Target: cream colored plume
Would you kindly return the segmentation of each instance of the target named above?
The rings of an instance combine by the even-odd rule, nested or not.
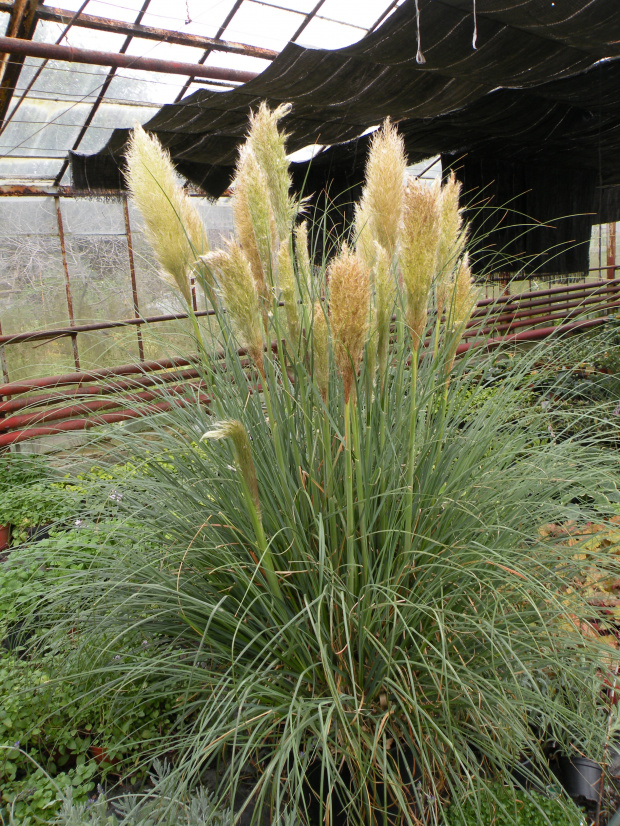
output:
[[[454,283],[450,312],[450,325],[452,330],[457,330],[463,327],[469,320],[476,303],[478,292],[475,288],[473,279],[471,273],[468,254],[466,253],[460,261]]]
[[[191,309],[190,276],[199,259],[208,249],[206,233],[201,219],[191,200],[180,185],[168,151],[163,148],[157,138],[148,134],[141,126],[136,126],[132,131],[126,156],[127,166],[125,176],[131,197],[144,219],[147,238],[152,246],[163,273],[177,288]]]
[[[295,250],[298,269],[301,297],[304,299],[313,295],[312,279],[312,266],[310,258],[308,242],[308,225],[306,220],[296,227],[295,232]]]
[[[439,210],[440,188],[439,180],[430,185],[413,178],[408,181],[405,191],[403,218],[400,246],[400,263],[406,299],[407,322],[411,333],[414,350],[417,352],[426,323],[430,291],[436,274],[440,228],[440,215]]]
[[[373,274],[375,290],[375,311],[374,315],[377,340],[377,348],[380,383],[382,387],[386,371],[389,347],[390,329],[396,294],[396,282],[392,266],[391,255],[375,241],[375,249]]]
[[[361,254],[368,263],[373,263],[368,257],[374,255],[374,242],[377,241],[392,258],[396,249],[403,206],[403,188],[407,161],[404,149],[404,141],[388,117],[380,129],[375,133],[371,141],[365,172],[365,185],[359,206],[356,210],[355,229]]]
[[[327,276],[329,287],[330,324],[335,346],[336,363],[343,379],[345,402],[348,402],[365,344],[368,338],[370,298],[370,284],[368,268],[358,255],[352,252],[345,246],[338,257],[332,261],[328,269]]]
[[[438,251],[436,296],[437,294],[437,311],[440,318],[450,294],[456,268],[459,260],[463,252],[467,237],[466,230],[463,226],[462,211],[459,207],[461,184],[456,179],[452,171],[446,182],[442,188],[439,206],[440,210],[440,237]]]
[[[316,385],[319,389],[324,402],[327,398],[329,383],[329,329],[325,313],[325,309],[322,303],[317,301],[314,305],[312,319],[312,342],[313,364],[313,378]]]
[[[449,327],[452,335],[448,345],[448,354],[446,360],[446,369],[448,374],[452,369],[458,345],[462,338],[476,303],[478,295],[478,291],[474,285],[467,253],[465,253],[458,266],[449,307],[447,311]]]
[[[246,144],[240,150],[233,187],[233,196],[232,201],[235,227],[237,238],[250,263],[253,276],[260,296],[266,307],[271,304],[269,288],[274,282],[275,257],[278,249],[276,227],[267,182],[266,176],[252,150],[250,145]]]
[[[255,466],[253,460],[249,436],[243,424],[237,420],[226,420],[219,422],[202,436],[200,440],[218,440],[230,438],[233,444],[236,460],[258,514],[261,512],[259,494]]]
[[[228,242],[228,248],[208,253],[203,259],[216,277],[224,307],[229,313],[236,333],[242,346],[246,347],[259,372],[264,378],[264,366],[263,362],[264,344],[261,329],[259,299],[257,288],[253,278],[249,261],[240,246],[235,242]]]
[[[282,104],[272,111],[263,101],[257,111],[251,114],[247,145],[253,153],[265,176],[276,225],[279,243],[288,238],[291,232],[295,211],[294,203],[289,194],[292,181],[289,172],[289,164],[286,154],[286,134],[278,130],[278,122],[291,111],[291,104]]]
[[[300,341],[300,329],[296,283],[296,278],[290,248],[290,241],[283,241],[278,256],[279,284],[287,322],[289,340],[296,350]]]

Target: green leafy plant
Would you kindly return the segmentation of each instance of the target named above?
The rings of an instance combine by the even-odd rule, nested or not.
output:
[[[202,787],[190,795],[177,795],[176,783],[171,777],[168,765],[156,761],[150,778],[155,788],[115,798],[113,802],[114,811],[100,786],[96,797],[86,803],[74,804],[72,790],[67,790],[58,818],[54,822],[55,826],[81,826],[86,823],[95,826],[196,826],[224,826],[230,822],[231,810],[217,808],[212,794]]]
[[[488,792],[482,800],[467,798],[459,805],[451,805],[445,815],[445,826],[585,826],[585,817],[575,808],[567,810],[565,803],[559,799],[557,795],[545,796],[535,791],[527,794],[521,790],[495,783],[489,787]]]
[[[182,223],[192,206],[173,185],[165,151],[137,128],[129,158],[129,184],[153,235],[165,240],[174,232],[178,259],[171,263],[164,242],[155,245],[162,264],[187,299],[194,276],[215,310],[206,336],[188,303],[201,353],[200,378],[210,397],[210,408],[169,393],[169,410],[152,418],[149,433],[114,437],[138,472],[125,477],[118,511],[126,516],[126,543],[107,545],[50,589],[45,607],[46,645],[62,654],[67,679],[77,686],[85,708],[98,696],[174,699],[175,721],[161,736],[142,742],[145,757],[174,752],[178,795],[210,765],[220,767],[217,802],[231,802],[250,766],[257,782],[245,802],[255,824],[269,807],[275,818],[288,813],[305,822],[345,815],[351,825],[441,823],[449,802],[469,797],[478,809],[488,797],[488,777],[509,779],[524,754],[544,762],[542,735],[536,726],[552,702],[537,677],[551,670],[563,673],[580,694],[580,704],[553,702],[554,738],[569,754],[574,737],[596,759],[602,752],[604,734],[595,726],[601,697],[593,687],[603,645],[582,638],[579,622],[592,611],[581,594],[566,595],[565,584],[583,573],[584,561],[540,537],[539,526],[567,519],[578,498],[584,522],[595,514],[585,497],[595,494],[597,518],[612,508],[606,493],[618,482],[616,463],[587,428],[578,439],[552,439],[544,410],[528,406],[528,377],[541,353],[534,348],[506,370],[499,393],[486,393],[492,364],[474,348],[457,360],[461,338],[475,299],[455,181],[440,187],[405,178],[403,143],[388,122],[373,141],[353,234],[328,265],[312,267],[305,223],[293,230],[297,207],[290,198],[284,138],[277,125],[287,110],[258,108],[237,167],[234,201],[237,240],[205,256],[200,233]],[[137,630],[153,644],[147,659],[132,649]],[[612,575],[615,559],[601,555],[597,562]],[[210,340],[224,341],[223,353],[208,350]],[[144,543],[128,541],[139,524]],[[69,630],[74,630],[75,648],[65,645]]]

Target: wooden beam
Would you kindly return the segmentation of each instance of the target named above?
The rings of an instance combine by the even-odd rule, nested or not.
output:
[[[26,40],[31,40],[35,30],[36,22],[37,0],[16,0],[9,4],[10,17],[6,32],[9,37]],[[6,51],[2,56],[0,66],[0,128],[3,123],[9,108],[24,60],[24,56],[12,56]]]
[[[81,15],[73,21],[72,25],[118,34],[183,45],[212,50],[246,55],[271,60],[278,55],[277,51],[219,39],[148,26],[85,14]],[[67,24],[73,20],[74,12],[40,4],[36,8],[37,19]],[[0,11],[10,11],[13,6],[12,0],[0,0]]]

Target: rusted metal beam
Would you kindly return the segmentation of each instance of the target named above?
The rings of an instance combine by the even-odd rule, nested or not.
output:
[[[9,37],[19,40],[30,41],[34,33],[36,21],[37,0],[14,0],[10,8],[10,17],[6,32]],[[11,60],[9,51],[5,51],[2,55],[0,66],[0,127],[4,121],[11,102],[24,60],[24,56],[14,56]]]
[[[8,344],[46,340],[75,335],[79,333],[93,332],[148,323],[156,323],[186,319],[190,316],[186,313],[177,313],[164,315],[147,317],[136,317],[124,320],[95,322],[79,325],[75,325],[46,330],[20,333],[0,336],[0,344]],[[201,317],[215,314],[213,309],[194,312],[197,317]]]
[[[607,277],[609,280],[614,279],[616,267],[616,222],[608,223],[607,261]]]
[[[70,281],[66,252],[64,230],[59,196],[56,196],[55,203],[58,229],[65,280],[65,290],[69,319],[71,327],[75,329],[75,321],[73,309],[73,304]],[[72,346],[75,368],[80,371],[80,364],[77,340],[77,336],[74,331],[72,334]]]
[[[108,32],[163,42],[196,47],[205,50],[218,51],[246,55],[271,60],[278,55],[277,51],[232,41],[180,32],[116,20],[93,15],[84,14],[73,21],[72,25]],[[73,20],[74,12],[60,8],[40,4],[36,7],[38,19],[66,24]],[[0,0],[0,11],[9,11],[13,4],[10,0]]]
[[[49,43],[25,41],[18,38],[8,37],[0,37],[0,51],[15,55],[52,59],[74,63],[108,66],[168,74],[176,74],[234,81],[244,83],[256,78],[259,73],[151,58],[76,48]]]

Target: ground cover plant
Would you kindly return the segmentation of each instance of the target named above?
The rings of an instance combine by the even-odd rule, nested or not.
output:
[[[584,575],[585,560],[539,530],[545,524],[604,522],[613,516],[618,482],[617,457],[602,449],[593,427],[563,439],[550,434],[547,410],[531,403],[531,377],[541,351],[528,351],[503,373],[498,394],[494,363],[473,349],[455,359],[476,295],[469,268],[456,182],[451,178],[441,187],[406,178],[402,142],[389,122],[376,134],[368,161],[366,184],[351,236],[330,261],[316,267],[298,205],[292,201],[280,119],[287,111],[259,107],[239,159],[233,193],[237,238],[223,250],[205,251],[205,234],[161,146],[137,128],[128,161],[128,183],[145,219],[163,270],[185,296],[201,355],[200,373],[209,406],[169,394],[170,410],[153,417],[148,434],[115,432],[116,449],[129,456],[134,471],[101,495],[106,508],[113,490],[119,518],[115,543],[102,542],[96,554],[71,549],[72,566],[51,585],[39,613],[40,643],[64,662],[56,681],[71,680],[81,713],[107,696],[121,719],[136,700],[172,703],[171,725],[159,735],[134,735],[146,762],[163,753],[171,759],[179,796],[210,771],[216,776],[216,803],[228,807],[250,777],[253,785],[240,804],[252,822],[382,824],[442,824],[447,810],[455,824],[497,803],[496,778],[514,787],[514,772],[527,757],[543,774],[548,741],[570,756],[576,743],[594,759],[601,759],[606,732],[598,723],[609,648],[582,635],[582,622],[593,616],[585,594],[565,586]],[[191,308],[191,276],[214,306],[212,337],[225,343],[222,353],[210,352]],[[586,563],[617,576],[615,557],[595,548]],[[558,675],[572,690],[551,696],[545,685]],[[545,820],[547,803],[530,794],[528,802]],[[136,634],[148,644],[148,658],[135,651]],[[570,801],[560,798],[555,803],[573,817]]]

